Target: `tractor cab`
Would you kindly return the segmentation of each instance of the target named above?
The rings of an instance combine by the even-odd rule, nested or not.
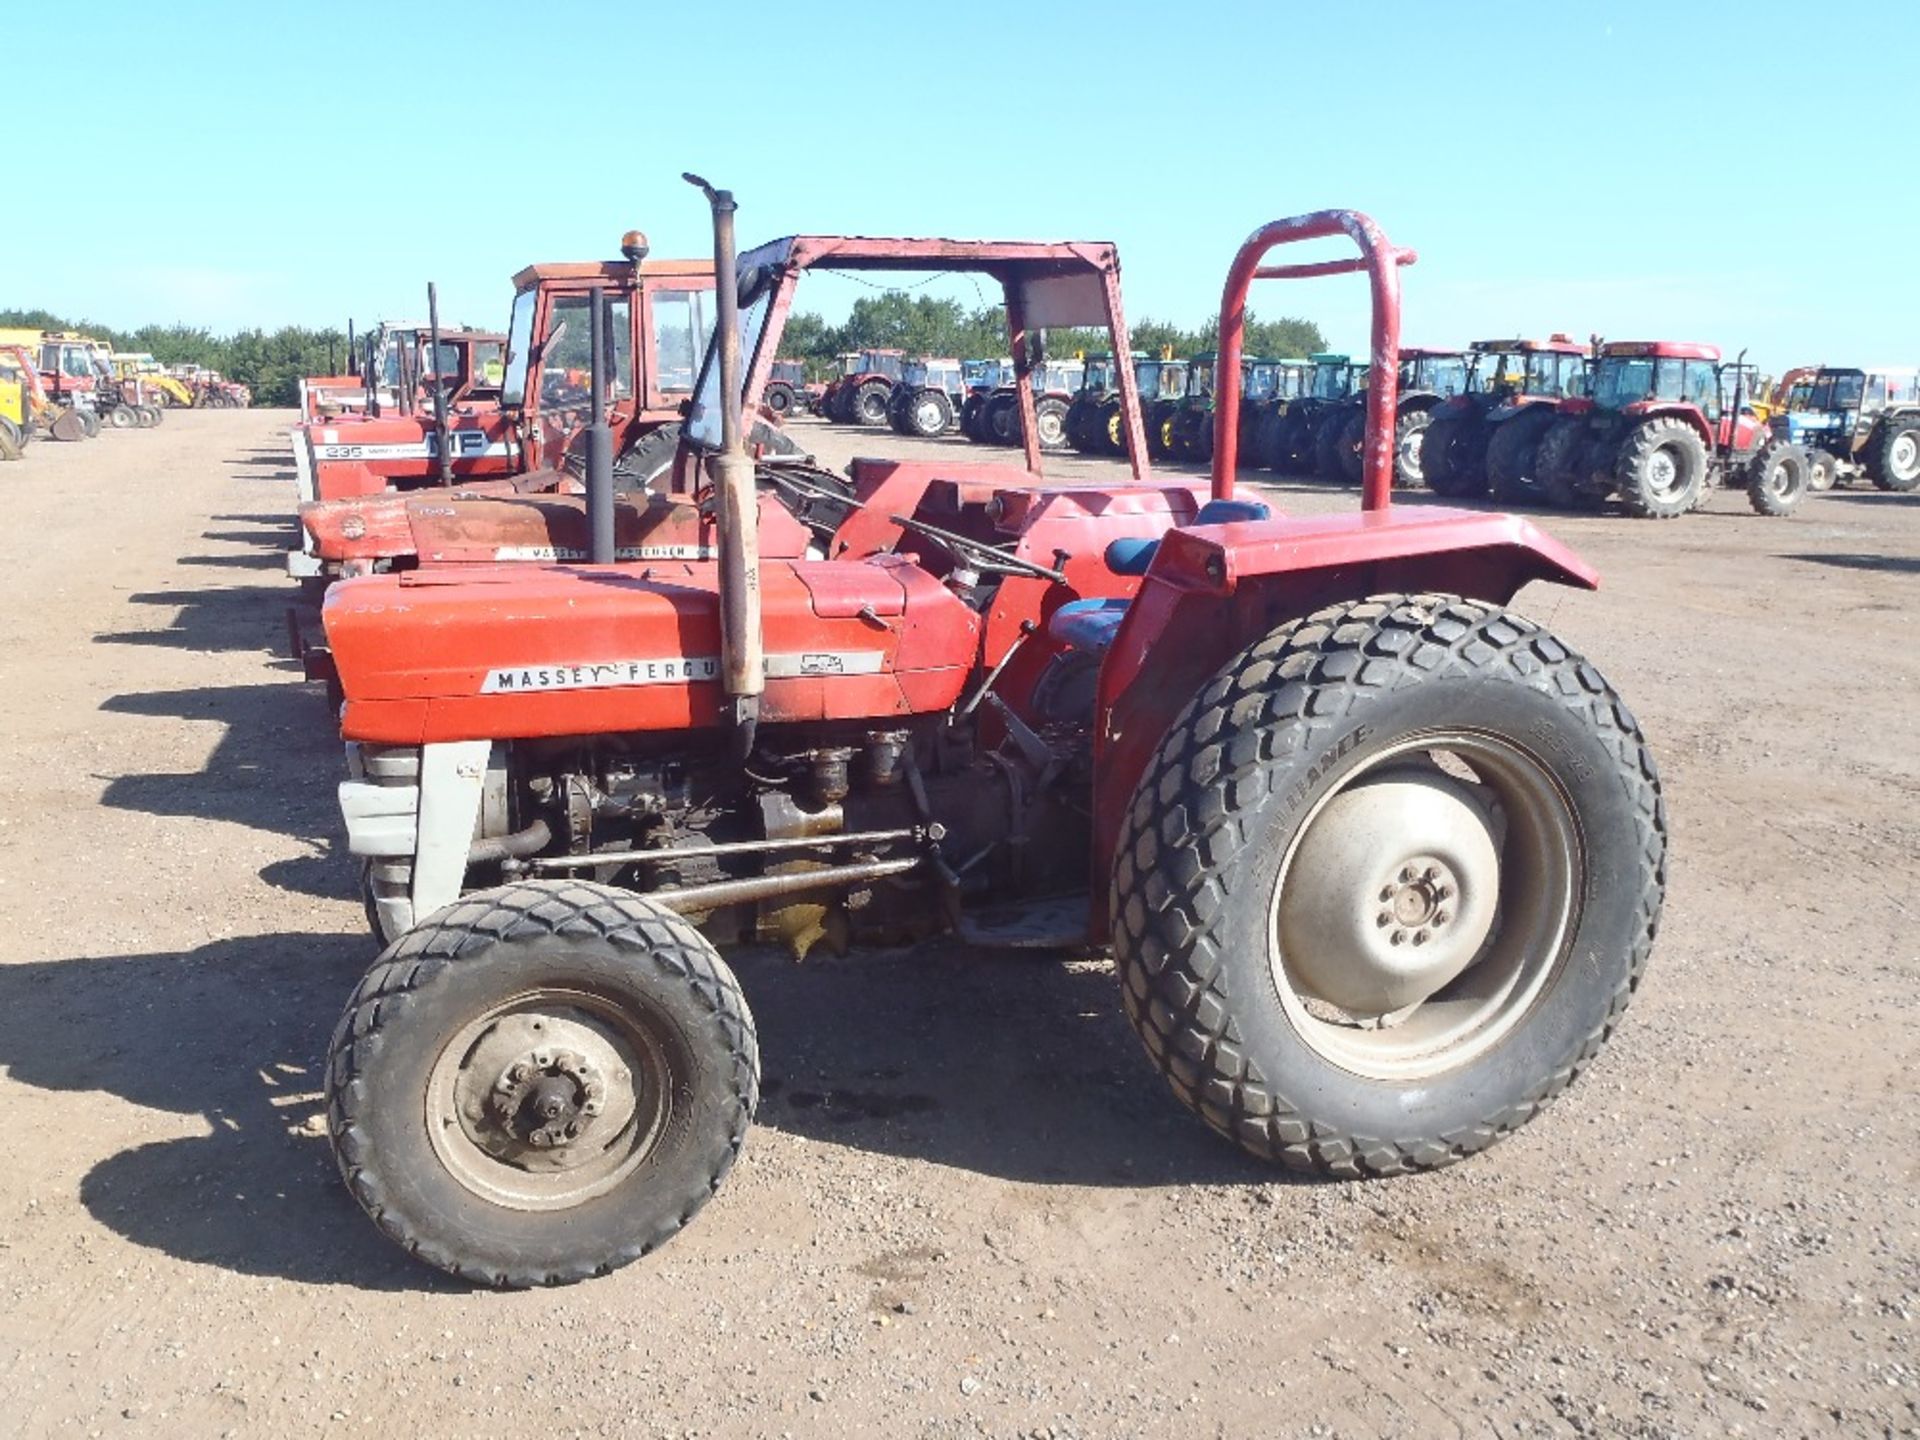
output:
[[[961,364],[957,358],[920,356],[905,361],[888,397],[888,424],[898,434],[930,439],[944,433],[954,425],[967,394]]]
[[[1468,383],[1436,406],[1419,444],[1420,478],[1437,493],[1454,498],[1478,497],[1492,489],[1496,497],[1509,504],[1538,503],[1542,498],[1534,472],[1534,457],[1561,400],[1585,393],[1588,351],[1568,336],[1557,333],[1545,340],[1515,338],[1474,341],[1467,352]]]

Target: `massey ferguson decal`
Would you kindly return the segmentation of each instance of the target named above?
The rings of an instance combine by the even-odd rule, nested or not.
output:
[[[489,671],[480,688],[481,694],[497,694],[688,683],[718,680],[719,658],[702,656],[615,660],[590,663],[508,667]],[[884,666],[885,652],[811,651],[766,656],[765,666],[768,679],[777,679],[878,674]]]
[[[678,544],[619,546],[615,553],[616,560],[657,560],[710,561],[718,558],[718,548],[709,546]],[[558,546],[510,545],[495,548],[493,559],[497,561],[587,561],[590,553],[582,548]]]

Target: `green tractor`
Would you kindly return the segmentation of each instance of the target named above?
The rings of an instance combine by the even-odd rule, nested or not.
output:
[[[1469,352],[1415,347],[1399,351],[1399,389],[1394,426],[1394,485],[1408,487],[1423,483],[1422,440],[1437,410],[1447,401],[1472,388],[1474,358]],[[1363,391],[1331,409],[1315,428],[1315,466],[1323,478],[1357,486],[1361,481],[1366,420],[1366,395]]]
[[[1311,381],[1311,365],[1305,361],[1248,357],[1242,361],[1242,405],[1239,430],[1241,448],[1250,451],[1256,442],[1259,427],[1268,411],[1300,399]],[[1212,383],[1214,359],[1211,353],[1194,357],[1193,364],[1197,373],[1204,364],[1204,390],[1191,385],[1183,404],[1172,412],[1169,431],[1170,453],[1176,458],[1207,462],[1212,458],[1215,434]]]
[[[1364,389],[1367,365],[1353,361],[1348,355],[1322,352],[1307,357],[1311,370],[1304,392],[1285,406],[1268,409],[1255,431],[1253,452],[1271,470],[1299,473],[1310,469],[1314,461],[1317,424],[1330,410]]]

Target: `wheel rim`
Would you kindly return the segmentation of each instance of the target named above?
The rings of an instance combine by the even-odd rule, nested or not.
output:
[[[1036,427],[1041,445],[1052,446],[1062,443],[1065,428],[1059,415],[1051,411],[1043,411],[1036,418]]]
[[[473,1194],[508,1209],[539,1211],[566,1209],[610,1191],[644,1162],[668,1126],[674,1078],[660,1034],[628,1006],[584,990],[544,988],[519,994],[491,1008],[453,1037],[437,1057],[426,1086],[426,1121],[432,1146],[449,1173]]]
[[[914,411],[914,420],[917,428],[924,434],[935,433],[945,427],[938,403],[927,397],[918,403]]]
[[[1425,429],[1416,428],[1408,431],[1400,440],[1397,459],[1399,472],[1407,482],[1416,483],[1423,481],[1424,475],[1421,456],[1422,450],[1421,440]]]
[[[1907,430],[1896,436],[1889,450],[1888,463],[1891,470],[1898,479],[1905,480],[1920,474],[1920,434]]]
[[[1788,498],[1796,488],[1793,483],[1790,464],[1784,460],[1778,460],[1768,469],[1763,480],[1763,484],[1770,494],[1778,499]]]
[[[1646,483],[1648,492],[1656,498],[1664,501],[1677,499],[1683,490],[1682,469],[1671,447],[1662,446],[1649,457],[1646,466]]]
[[[1367,1079],[1408,1080],[1437,1075],[1474,1059],[1512,1033],[1561,964],[1580,909],[1581,839],[1569,800],[1539,760],[1506,739],[1477,732],[1429,732],[1406,740],[1350,773],[1316,805],[1283,858],[1272,896],[1267,931],[1271,972],[1284,1010],[1297,1033],[1322,1059]]]

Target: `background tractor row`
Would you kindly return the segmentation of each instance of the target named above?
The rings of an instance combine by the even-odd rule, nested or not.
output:
[[[1772,435],[1806,449],[1810,468],[1809,487],[1819,491],[1863,477],[1884,491],[1909,492],[1920,486],[1920,370],[1913,367],[1820,367],[1800,375],[1768,422]]]

